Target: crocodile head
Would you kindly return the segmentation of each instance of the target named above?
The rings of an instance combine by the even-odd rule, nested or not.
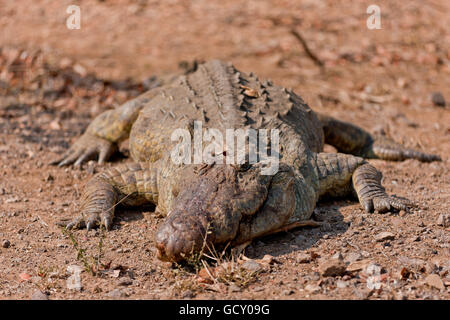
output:
[[[155,234],[155,240],[158,251],[158,259],[175,262],[186,259],[190,255],[198,253],[214,245],[224,245],[236,238],[242,218],[253,214],[260,209],[267,197],[272,176],[261,174],[261,169],[259,165],[216,165],[205,166],[199,171],[189,168],[184,174],[191,177],[189,183],[182,186],[167,217]]]

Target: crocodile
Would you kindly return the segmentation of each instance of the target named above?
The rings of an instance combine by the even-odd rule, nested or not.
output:
[[[197,65],[187,72],[180,74],[158,87],[150,90],[117,108],[105,111],[94,119],[83,134],[54,164],[61,166],[73,164],[77,166],[90,159],[97,159],[100,164],[108,160],[121,141],[128,139],[132,161],[119,164],[97,174],[87,182],[81,197],[80,214],[61,223],[67,228],[91,228],[102,227],[111,230],[116,205],[134,206],[153,203],[164,218],[154,235],[158,259],[177,262],[203,250],[206,244],[211,246],[242,245],[262,236],[297,227],[310,220],[317,202],[324,197],[355,196],[366,212],[406,211],[412,204],[409,200],[388,195],[381,183],[382,173],[366,160],[372,158],[394,160],[415,159],[426,162],[441,160],[438,156],[407,148],[385,137],[377,137],[354,125],[314,111],[294,91],[276,85],[270,80],[260,80],[256,74],[238,71],[232,64],[218,60],[212,60]],[[278,170],[273,174],[262,174],[262,168],[267,165],[262,161],[249,161],[247,152],[244,161],[220,161],[193,164],[173,161],[171,154],[177,142],[171,138],[173,132],[180,128],[192,132],[195,122],[201,122],[203,131],[214,128],[225,135],[225,129],[277,129],[279,133]],[[337,148],[337,153],[323,153],[325,142]],[[222,154],[227,159],[231,157],[227,145]]]

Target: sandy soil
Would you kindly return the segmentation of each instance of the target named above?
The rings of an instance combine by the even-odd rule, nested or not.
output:
[[[367,8],[373,1],[225,1],[198,0],[192,4],[182,1],[75,1],[81,8],[81,30],[66,29],[67,7],[72,1],[24,1],[4,0],[1,5],[0,28],[0,291],[0,299],[183,299],[450,299],[449,230],[450,179],[449,168],[450,144],[450,108],[432,104],[431,97],[435,91],[450,101],[450,66],[449,3],[445,1],[409,1],[403,4],[377,0],[381,10],[381,31],[366,28]],[[325,222],[321,228],[303,228],[256,240],[245,251],[246,259],[223,263],[213,271],[213,279],[205,272],[160,262],[155,256],[152,235],[161,219],[154,215],[151,207],[118,210],[113,230],[108,233],[77,231],[70,235],[65,234],[54,224],[58,219],[75,215],[80,191],[87,180],[103,168],[92,162],[81,168],[59,168],[46,164],[68,148],[96,115],[109,108],[113,108],[155,85],[154,76],[175,72],[180,61],[203,60],[211,58],[229,59],[239,68],[293,89],[314,109],[357,124],[372,132],[384,132],[398,142],[442,157],[443,162],[423,163],[413,160],[401,162],[370,160],[384,175],[387,192],[413,200],[419,206],[408,212],[367,215],[354,200],[342,200],[319,204],[314,219]],[[81,291],[67,287],[74,278],[66,268],[73,265],[94,267],[95,276],[84,270],[81,274]],[[290,31],[292,27],[299,32],[324,66],[318,67]],[[127,147],[124,143],[121,153],[103,167],[126,161]],[[327,276],[327,263],[339,270],[335,276]]]

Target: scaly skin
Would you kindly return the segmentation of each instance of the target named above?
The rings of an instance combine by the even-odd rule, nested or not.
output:
[[[171,81],[160,87],[150,91],[114,110],[110,110],[100,115],[91,123],[86,132],[57,163],[64,165],[74,163],[78,165],[97,154],[100,162],[106,161],[116,148],[118,142],[129,137],[131,154],[134,162],[120,165],[97,175],[88,182],[82,197],[80,215],[66,225],[68,228],[83,227],[90,229],[101,224],[110,230],[116,204],[135,205],[154,202],[159,213],[167,217],[154,235],[159,259],[177,262],[204,248],[205,243],[216,246],[239,245],[258,237],[300,225],[310,218],[319,198],[356,195],[364,209],[369,212],[407,209],[408,202],[388,196],[381,184],[381,174],[363,158],[378,158],[390,160],[417,159],[421,161],[439,160],[439,157],[408,149],[385,138],[375,138],[356,126],[314,112],[293,92],[274,85],[269,81],[261,82],[256,75],[239,72],[232,65],[217,61],[210,61]],[[230,164],[176,165],[169,157],[174,145],[170,138],[172,132],[179,128],[192,129],[194,120],[202,121],[203,128],[216,128],[225,136],[225,129],[280,129],[280,164],[278,172],[272,176],[260,174],[263,163],[235,165]],[[341,153],[334,154],[322,153],[324,142],[334,145]]]

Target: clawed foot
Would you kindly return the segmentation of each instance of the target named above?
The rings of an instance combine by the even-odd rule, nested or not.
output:
[[[354,189],[358,197],[360,204],[362,205],[366,212],[371,212],[376,211],[380,213],[395,210],[407,210],[408,207],[414,206],[412,202],[406,199],[402,199],[388,195],[385,191],[385,189],[381,184],[382,175],[378,170],[368,163],[357,168],[352,177]]]
[[[117,192],[110,182],[104,179],[101,174],[92,178],[86,186],[82,196],[80,210],[81,214],[72,220],[61,220],[58,224],[70,229],[77,229],[86,227],[89,231],[90,230],[99,226],[103,226],[106,230],[110,230],[112,225],[117,198]]]
[[[81,229],[85,228],[89,231],[99,227],[107,229],[105,230],[110,230],[112,225],[113,217],[110,215],[105,214],[101,215],[102,214],[95,213],[90,215],[86,217],[82,215],[78,216],[73,219],[62,219],[56,223],[57,225],[63,227],[70,230],[73,229]]]
[[[79,166],[84,162],[93,159],[98,155],[98,163],[101,164],[105,162],[117,149],[117,146],[107,140],[100,138],[88,133],[85,133],[74,143],[70,149],[65,152],[63,156],[49,164],[61,166],[68,165],[74,163],[75,166]]]
[[[364,197],[360,198],[360,202],[366,212],[370,213],[374,212],[382,213],[392,211],[406,210],[410,207],[415,205],[410,201],[411,200],[396,198],[385,193],[380,195]]]

